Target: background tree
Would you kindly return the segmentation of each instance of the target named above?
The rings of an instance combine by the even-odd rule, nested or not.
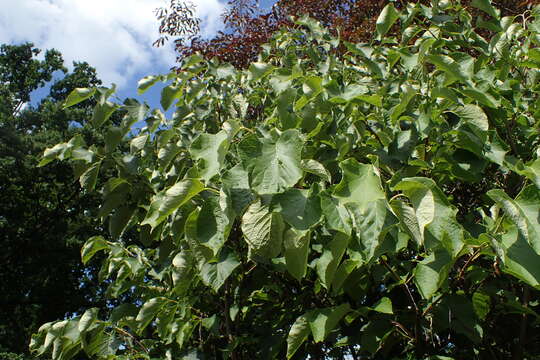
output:
[[[161,8],[156,11],[160,25],[161,36],[154,45],[162,45],[169,37],[174,38],[179,61],[185,57],[199,52],[207,59],[217,58],[238,68],[244,68],[256,59],[263,44],[267,43],[272,35],[282,27],[293,27],[298,26],[290,19],[307,15],[318,21],[334,35],[339,34],[340,38],[349,42],[370,42],[376,28],[376,18],[389,1],[379,0],[331,0],[322,2],[317,0],[286,0],[270,1],[271,6],[261,7],[259,0],[229,0],[225,11],[222,15],[225,31],[221,32],[209,40],[198,36],[200,22],[194,15],[194,4],[187,2],[172,1],[168,8]],[[500,9],[502,16],[516,16],[531,8],[535,4],[540,3],[538,0],[499,0],[492,3]],[[408,2],[396,1],[395,5],[398,10]],[[480,12],[471,7],[472,15],[481,16]],[[430,1],[411,1],[426,4]],[[471,1],[467,0],[462,3],[467,6]]]
[[[52,354],[53,359],[69,359],[82,351],[94,358],[119,359],[185,358],[278,359],[534,359],[540,355],[539,323],[540,301],[540,142],[537,103],[540,90],[540,8],[516,17],[504,17],[486,0],[471,3],[484,17],[477,21],[459,1],[433,1],[431,5],[405,4],[400,10],[388,3],[376,20],[375,39],[366,45],[336,39],[319,23],[305,17],[277,33],[261,51],[257,60],[244,70],[196,55],[185,59],[176,73],[141,79],[139,93],[162,81],[162,109],[177,108],[170,118],[133,101],[123,105],[106,102],[112,91],[79,88],[67,97],[66,106],[92,99],[96,102],[95,118],[87,125],[96,131],[109,132],[109,108],[126,111],[121,124],[112,126],[127,135],[133,122],[144,118],[145,126],[118,143],[84,145],[75,139],[45,150],[41,166],[69,159],[78,167],[84,189],[100,189],[109,234],[91,237],[81,250],[84,263],[103,255],[100,275],[112,300],[130,293],[130,301],[119,301],[115,309],[92,307],[77,317],[44,324],[30,345],[39,354]],[[127,231],[139,236],[126,238]]]
[[[80,265],[80,248],[89,234],[100,234],[100,226],[95,217],[98,197],[81,191],[72,169],[68,164],[58,163],[46,168],[36,168],[41,154],[45,148],[79,134],[91,141],[96,141],[96,136],[84,130],[83,126],[91,115],[92,102],[69,109],[62,109],[61,101],[75,88],[101,85],[95,70],[86,63],[74,63],[73,72],[68,72],[58,51],[48,49],[42,61],[35,58],[41,52],[30,43],[18,45],[1,45],[0,52],[0,203],[0,279],[0,351],[9,351],[22,354],[26,353],[30,336],[42,323],[78,312],[99,300],[99,290],[93,269]],[[50,86],[48,93],[37,105],[31,105],[33,91],[47,92],[45,85]]]

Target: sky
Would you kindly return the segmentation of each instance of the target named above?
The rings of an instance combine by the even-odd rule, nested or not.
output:
[[[0,0],[0,43],[19,44],[28,41],[33,42],[36,47],[44,50],[54,48],[61,52],[68,68],[72,68],[72,61],[86,61],[96,69],[105,86],[116,83],[119,97],[135,97],[137,80],[147,75],[167,73],[176,61],[172,41],[166,46],[156,48],[151,45],[158,37],[158,23],[153,12],[157,7],[167,6],[170,0]],[[192,0],[196,5],[197,16],[202,19],[202,36],[210,37],[221,29],[220,16],[224,9],[225,0]],[[156,106],[156,90],[148,95],[151,105]]]

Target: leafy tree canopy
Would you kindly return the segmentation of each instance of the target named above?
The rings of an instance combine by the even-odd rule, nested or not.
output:
[[[31,347],[38,354],[52,353],[52,359],[68,359],[82,351],[94,358],[124,359],[181,358],[282,359],[531,359],[539,356],[540,264],[540,162],[538,113],[540,9],[534,9],[518,17],[505,17],[487,0],[476,0],[471,3],[483,16],[474,18],[458,1],[433,1],[430,6],[420,4],[386,5],[376,20],[375,37],[368,43],[351,43],[332,36],[320,23],[302,17],[295,27],[278,32],[246,70],[195,55],[184,60],[178,72],[163,76],[148,76],[139,82],[139,93],[162,81],[162,108],[176,107],[171,119],[132,100],[122,106],[108,100],[113,90],[77,89],[65,100],[68,106],[92,97],[97,102],[90,126],[104,133],[114,129],[121,135],[87,147],[79,136],[46,150],[40,165],[70,159],[85,190],[97,189],[104,197],[99,213],[110,234],[91,237],[82,249],[82,261],[90,264],[95,256],[103,256],[100,277],[112,299],[129,293],[133,300],[110,309],[93,307],[75,317],[45,324],[32,338]],[[121,124],[110,127],[108,119],[119,108],[126,112]],[[134,131],[132,124],[143,119],[147,125]],[[138,234],[138,240],[125,238],[127,230]]]
[[[160,46],[171,37],[175,38],[175,45],[179,61],[187,56],[199,53],[209,60],[215,57],[238,68],[245,68],[256,59],[261,50],[261,46],[267,42],[275,32],[284,27],[293,28],[298,26],[291,18],[296,18],[306,14],[318,21],[334,35],[348,42],[369,42],[377,28],[377,17],[388,2],[377,0],[327,0],[323,2],[316,0],[274,0],[272,7],[262,8],[259,0],[229,0],[222,16],[225,31],[219,33],[210,39],[201,37],[200,30],[200,20],[194,14],[195,4],[189,1],[179,0],[171,0],[169,7],[158,8],[156,13],[160,26],[160,38],[153,44]],[[501,10],[501,16],[516,16],[530,9],[535,4],[540,4],[539,0],[495,0],[492,5]],[[468,8],[474,18],[485,16],[481,9],[474,6],[475,1],[463,0],[462,4]],[[409,2],[395,0],[394,5],[400,11]],[[421,0],[413,0],[412,3],[418,3],[428,6],[430,1]],[[489,41],[489,34],[484,30],[479,31]],[[390,31],[398,30],[397,26]]]
[[[44,322],[63,317],[91,306],[100,298],[96,293],[101,289],[93,278],[93,268],[81,266],[79,250],[89,234],[100,234],[99,223],[89,214],[96,213],[97,198],[95,194],[82,194],[69,164],[57,163],[50,167],[35,169],[44,149],[79,134],[94,142],[97,137],[82,127],[91,113],[91,103],[82,103],[70,109],[62,109],[62,104],[58,100],[79,86],[98,86],[102,82],[97,78],[95,70],[86,63],[76,63],[72,72],[66,72],[60,53],[54,50],[47,51],[43,60],[35,59],[39,52],[31,43],[17,45],[2,45],[0,49],[0,241],[2,248],[0,260],[0,358],[21,358],[28,350],[29,337]],[[35,105],[28,104],[31,92],[42,87],[52,79],[51,90],[47,96]],[[55,71],[64,72],[64,76],[52,81]],[[8,356],[1,351],[10,351],[21,354]],[[21,108],[26,102],[26,109]]]

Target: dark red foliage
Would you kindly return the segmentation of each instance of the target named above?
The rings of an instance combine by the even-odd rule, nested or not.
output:
[[[260,9],[255,0],[229,0],[227,9],[222,17],[226,30],[218,33],[213,39],[204,39],[194,36],[189,43],[179,38],[175,42],[179,60],[194,53],[199,53],[209,59],[215,57],[229,63],[238,68],[244,68],[255,59],[260,50],[260,46],[268,41],[274,32],[283,27],[295,26],[290,17],[299,17],[306,14],[320,22],[335,33],[339,32],[341,39],[351,42],[365,42],[371,39],[375,30],[376,19],[381,10],[388,4],[388,0],[278,0],[270,9],[264,10]],[[539,4],[540,0],[500,0],[493,1],[493,5],[501,10],[503,16],[520,14],[534,5]],[[404,1],[393,2],[398,9],[402,7],[408,2]],[[429,0],[412,0],[411,2],[429,2]],[[461,2],[466,6],[472,1],[466,0]]]

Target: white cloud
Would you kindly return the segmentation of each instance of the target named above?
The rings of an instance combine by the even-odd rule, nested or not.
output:
[[[153,9],[167,5],[168,1],[162,0],[0,0],[0,43],[19,43],[25,41],[31,41],[40,49],[56,48],[61,52],[68,66],[74,61],[86,61],[97,69],[99,75],[105,84],[115,83],[121,88],[134,76],[165,71],[174,64],[175,55],[171,41],[167,46],[159,48],[152,47],[152,42],[158,38],[158,23],[154,16]],[[217,0],[195,0],[198,16],[203,20],[202,36],[209,36],[218,31],[221,23],[220,18],[224,5]]]

